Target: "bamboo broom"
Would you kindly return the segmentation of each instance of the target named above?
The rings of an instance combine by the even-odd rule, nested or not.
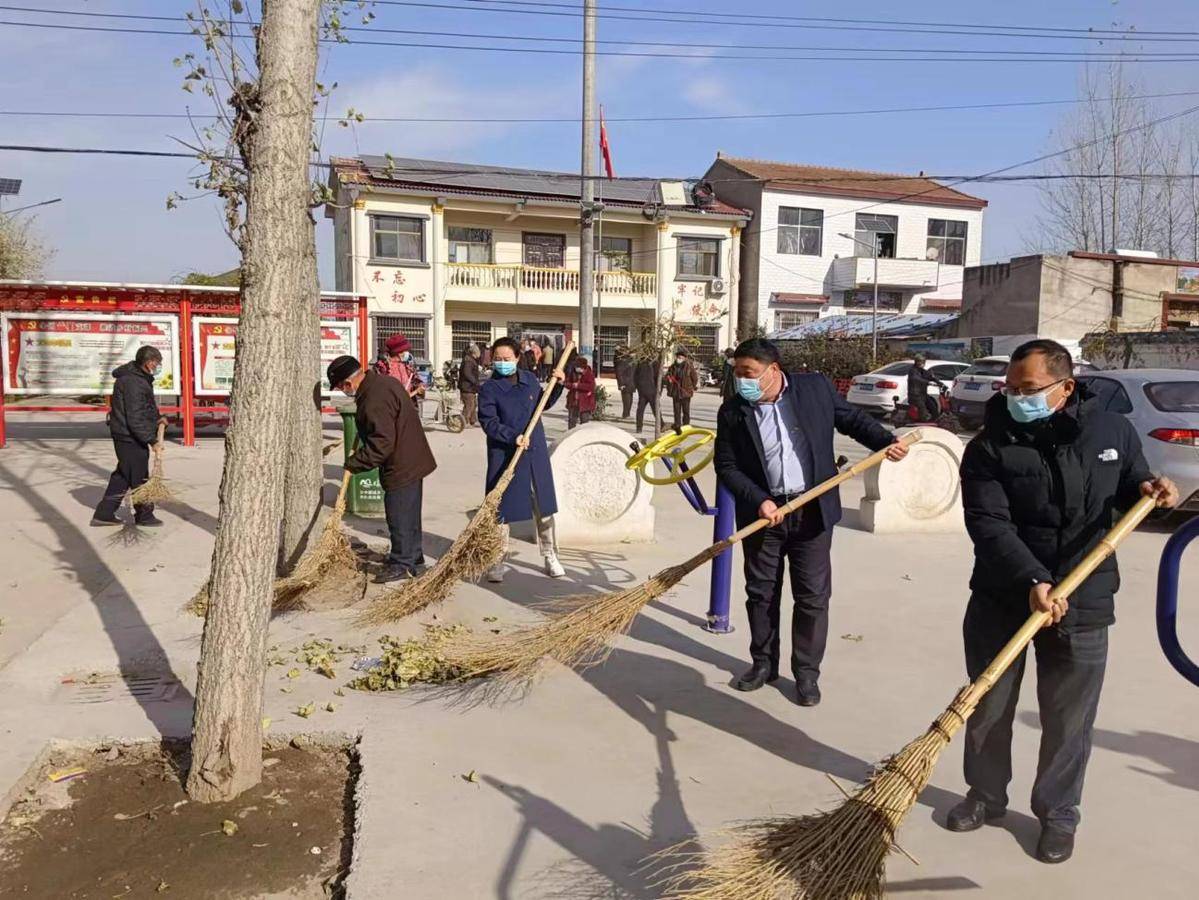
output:
[[[508,465],[467,526],[433,567],[419,577],[409,579],[380,595],[376,601],[361,617],[359,624],[374,625],[394,621],[445,600],[459,581],[475,581],[500,560],[505,544],[498,516],[498,510],[504,494],[514,476],[516,468],[526,448],[519,445]],[[574,349],[574,343],[568,342],[560,356],[553,375],[545,385],[533,414],[523,433],[526,446],[539,422],[554,387]]]
[[[157,503],[166,503],[175,501],[177,497],[165,477],[163,467],[165,422],[160,421],[158,425],[156,442],[153,447],[154,459],[150,477],[131,492],[131,500],[134,505]]]
[[[886,857],[895,847],[895,832],[927,783],[940,754],[986,694],[1051,618],[1048,612],[1034,612],[979,677],[963,689],[924,734],[882,763],[858,790],[833,811],[806,816],[760,820],[731,829],[736,839],[708,855],[706,863],[670,876],[665,883],[667,897],[677,900],[866,900],[883,896]],[[1063,581],[1050,591],[1051,600],[1070,596],[1156,506],[1156,496],[1142,498]],[[680,847],[668,850],[657,858],[674,857],[672,868],[683,868],[695,863],[697,855]]]
[[[330,571],[347,568],[357,568],[359,561],[341,527],[346,507],[348,488],[353,474],[347,470],[343,474],[337,499],[317,541],[301,558],[292,573],[274,581],[272,609],[276,613],[298,607],[303,594],[318,584]],[[205,616],[210,598],[211,580],[208,580],[185,607],[198,616]]]
[[[583,668],[603,662],[611,651],[612,639],[627,632],[636,616],[647,604],[666,593],[689,574],[749,536],[769,526],[769,519],[761,518],[707,548],[685,562],[662,571],[637,586],[597,596],[593,594],[564,598],[546,607],[553,615],[548,621],[497,635],[474,635],[468,632],[451,636],[439,650],[459,681],[495,676],[499,693],[529,684],[548,658],[572,668]],[[845,482],[882,463],[889,449],[885,447],[819,484],[778,508],[786,516]],[[908,447],[921,439],[921,430],[913,430],[899,439],[901,444]]]

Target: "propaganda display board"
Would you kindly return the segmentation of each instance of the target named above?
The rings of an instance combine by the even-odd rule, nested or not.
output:
[[[4,331],[3,354],[4,393],[14,395],[43,395],[86,396],[111,394],[113,386],[112,370],[133,359],[139,346],[152,345],[162,353],[163,366],[153,386],[156,394],[179,395],[180,347],[177,316],[168,314],[4,313],[0,315],[0,327]]]
[[[200,396],[228,396],[233,382],[235,346],[238,323],[236,318],[214,317],[194,317],[192,321],[193,329],[193,358],[195,362],[195,395]],[[332,320],[320,322],[321,341],[320,379],[322,394],[330,395],[330,388],[325,377],[325,370],[331,361],[340,355],[358,355],[358,329],[356,320]]]

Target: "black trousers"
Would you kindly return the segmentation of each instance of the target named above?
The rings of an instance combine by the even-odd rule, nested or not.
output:
[[[743,545],[747,600],[746,604],[751,634],[750,653],[755,664],[768,664],[773,673],[780,669],[780,612],[784,570],[789,562],[793,603],[791,668],[796,679],[817,679],[827,642],[829,600],[831,596],[831,553],[832,529],[825,529],[818,507],[811,506],[789,516],[778,526],[757,532],[744,540]]]
[[[384,503],[386,518],[390,534],[391,547],[388,562],[401,567],[414,574],[424,570],[425,564],[423,549],[422,506],[423,480],[418,480],[409,484],[384,492]]]
[[[579,424],[585,424],[590,422],[592,418],[592,411],[580,411],[577,409],[568,409],[568,429],[572,429]]]
[[[681,426],[690,424],[690,419],[691,397],[673,399],[674,426],[677,428]]]
[[[629,418],[632,408],[634,393],[634,389],[620,389],[622,401],[622,418],[625,419]]]
[[[647,406],[653,413],[656,419],[657,411],[657,397],[652,394],[648,395],[638,392],[637,399],[636,424],[636,431],[641,432],[644,426],[644,417]]]
[[[1108,642],[1107,627],[1102,627],[1066,632],[1053,628],[1043,629],[1034,639],[1041,734],[1039,759],[1031,797],[1031,810],[1043,824],[1073,833],[1080,819],[1079,806],[1092,743],[1093,726],[1105,672]],[[1007,807],[1007,787],[1012,775],[1011,756],[1012,726],[1028,652],[1018,659],[984,697],[967,723],[964,750],[965,781],[970,785],[968,796],[997,809]],[[977,678],[1028,616],[1026,598],[1004,598],[975,594],[968,605],[963,625],[967,670],[971,680]]]
[[[96,518],[111,519],[116,513],[127,493],[143,484],[149,478],[149,462],[150,448],[133,441],[124,441],[114,439],[113,443],[117,461],[116,469],[111,474],[103,496],[93,513]],[[154,508],[153,504],[138,504],[135,508],[135,518],[140,518],[153,512]]]

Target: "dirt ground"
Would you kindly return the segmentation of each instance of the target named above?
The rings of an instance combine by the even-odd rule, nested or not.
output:
[[[79,898],[167,897],[172,898],[294,898],[300,900],[342,896],[341,882],[349,868],[353,827],[354,760],[346,750],[313,747],[267,750],[263,783],[229,803],[205,805],[188,802],[180,780],[187,764],[185,745],[103,745],[94,749],[53,754],[0,826],[0,897]],[[49,776],[77,765],[88,770],[79,777],[56,783]]]

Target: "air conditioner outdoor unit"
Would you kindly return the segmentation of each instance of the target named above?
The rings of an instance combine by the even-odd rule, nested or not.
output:
[[[709,293],[715,295],[723,295],[726,291],[726,284],[724,280],[720,278],[714,278],[709,281]]]

